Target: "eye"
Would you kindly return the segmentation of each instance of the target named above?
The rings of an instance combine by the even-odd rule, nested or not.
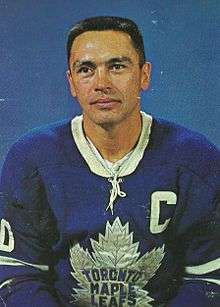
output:
[[[92,74],[93,70],[91,67],[85,66],[80,67],[77,71],[77,74],[79,74],[83,76],[87,76],[91,74]]]
[[[125,67],[126,69],[126,65],[122,64],[119,64],[115,63],[117,64],[112,64],[110,67],[111,70],[114,71],[120,71],[124,69]]]

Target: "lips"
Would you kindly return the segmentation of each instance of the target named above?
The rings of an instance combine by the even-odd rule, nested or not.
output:
[[[95,107],[101,110],[109,110],[113,109],[118,106],[119,103],[121,103],[121,101],[110,97],[102,97],[104,98],[99,98],[91,102],[90,105]]]
[[[92,105],[97,104],[106,105],[115,103],[119,103],[121,101],[111,98],[100,98],[96,100],[95,100],[90,103]]]

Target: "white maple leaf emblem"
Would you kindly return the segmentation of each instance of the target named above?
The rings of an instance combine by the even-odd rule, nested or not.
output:
[[[148,295],[148,291],[144,289],[149,281],[155,274],[160,265],[164,255],[164,246],[160,248],[154,249],[140,257],[139,246],[138,242],[133,243],[133,232],[129,233],[129,224],[127,223],[123,226],[118,216],[112,224],[107,222],[104,236],[100,233],[98,241],[91,239],[91,245],[94,251],[90,254],[88,250],[84,250],[79,244],[74,245],[70,250],[70,260],[73,270],[72,275],[78,283],[78,288],[73,289],[74,306],[106,306],[110,307],[123,306],[150,307],[150,302],[154,300]]]

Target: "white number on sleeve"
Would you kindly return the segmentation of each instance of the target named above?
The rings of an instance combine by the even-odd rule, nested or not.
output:
[[[5,220],[3,219],[1,220],[0,229],[0,249],[1,251],[10,252],[14,250],[14,237],[11,228],[10,224]]]

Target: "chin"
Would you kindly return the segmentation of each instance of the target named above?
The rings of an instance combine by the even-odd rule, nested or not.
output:
[[[109,127],[107,126],[112,127],[114,125],[115,125],[119,122],[112,119],[106,120],[108,119],[103,120],[105,119],[99,119],[101,120],[97,120],[96,119],[95,124],[103,127]]]
[[[110,113],[112,114],[100,114],[96,116],[90,116],[90,121],[98,125],[113,125],[118,123],[122,120],[123,116],[121,116],[118,114],[114,114]]]

